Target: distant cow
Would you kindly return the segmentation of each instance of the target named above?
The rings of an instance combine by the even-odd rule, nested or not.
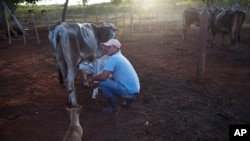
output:
[[[212,13],[211,19],[211,23],[212,37],[211,46],[214,46],[215,42],[215,39],[218,32],[223,34],[223,47],[224,45],[224,38],[225,34],[229,34],[230,35],[231,43],[231,51],[234,51],[234,48],[236,41],[240,42],[240,31],[243,23],[245,19],[246,15],[245,13],[239,10],[231,9],[227,9],[223,10],[218,10],[220,11],[214,10]]]
[[[63,83],[63,79],[66,83],[69,95],[70,104],[75,107],[78,106],[76,95],[76,92],[74,84],[74,80],[76,73],[77,69],[77,65],[80,60],[86,60],[90,58],[97,58],[103,56],[103,50],[100,44],[109,40],[110,39],[115,37],[115,32],[117,28],[113,24],[109,23],[105,23],[98,27],[96,25],[89,23],[85,23],[81,24],[77,23],[62,23],[57,25],[53,30],[49,32],[49,39],[53,46],[54,53],[56,57],[57,62],[59,69],[58,68],[60,82]]]
[[[203,9],[190,8],[186,8],[188,9],[184,9],[183,14],[183,39],[184,41],[186,39],[186,35],[188,31],[190,28],[190,26],[194,24],[195,25],[199,27],[200,21],[200,13],[202,10]]]
[[[42,9],[41,11],[41,15],[46,15],[47,11],[48,10]]]
[[[29,9],[28,12],[28,14],[36,14],[34,10],[33,9]]]

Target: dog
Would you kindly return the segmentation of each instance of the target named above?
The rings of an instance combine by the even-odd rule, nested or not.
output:
[[[66,107],[66,110],[69,112],[70,116],[70,122],[71,120],[69,127],[69,128],[66,134],[63,139],[63,141],[82,141],[82,138],[83,130],[80,124],[79,119],[81,106],[77,108],[70,108]]]

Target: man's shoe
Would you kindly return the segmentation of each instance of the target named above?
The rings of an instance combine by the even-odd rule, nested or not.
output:
[[[125,98],[122,103],[123,107],[127,109],[131,107],[132,103],[137,99],[133,98],[131,99]]]

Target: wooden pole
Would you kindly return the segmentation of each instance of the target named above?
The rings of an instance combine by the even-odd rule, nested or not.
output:
[[[200,31],[199,35],[198,50],[198,59],[197,64],[196,79],[198,83],[204,82],[203,81],[204,79],[205,65],[206,48],[207,44],[207,33],[208,21],[208,17],[209,15],[207,10],[203,10],[200,14]]]
[[[125,23],[125,10],[123,8],[123,30],[124,34],[126,30]]]
[[[37,43],[40,44],[39,34],[37,30],[36,24],[34,16],[34,13],[32,13],[31,16],[34,28],[36,35]]]
[[[246,19],[247,23],[249,23],[250,19],[249,21],[250,15],[250,3],[248,3],[246,15],[247,15],[247,21]]]
[[[48,31],[50,31],[50,25],[48,13],[48,10],[46,8],[46,17],[47,21]]]
[[[133,19],[133,7],[131,2],[130,5],[130,22],[131,30],[131,34],[134,34],[134,30]]]
[[[4,17],[6,18],[7,26],[7,28],[9,40],[9,44],[13,43],[12,42],[12,39],[10,31],[10,27],[9,22],[7,18],[8,17]]]
[[[97,9],[95,13],[96,19],[96,23],[98,23],[98,14]]]

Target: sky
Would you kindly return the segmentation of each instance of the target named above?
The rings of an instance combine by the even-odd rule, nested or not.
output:
[[[36,4],[40,5],[44,5],[59,4],[64,4],[66,0],[44,0],[40,1]],[[87,2],[88,5],[93,4],[106,2],[110,2],[110,0],[89,0],[88,4]],[[82,4],[82,0],[69,0],[69,5],[75,5]]]

